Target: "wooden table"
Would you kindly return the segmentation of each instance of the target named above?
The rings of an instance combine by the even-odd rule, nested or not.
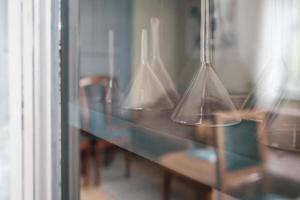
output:
[[[207,160],[201,160],[190,155],[185,151],[180,151],[171,153],[161,156],[160,163],[165,169],[163,180],[162,189],[162,200],[169,200],[170,186],[170,182],[172,175],[183,179],[189,179],[192,185],[196,185],[197,189],[197,199],[210,200],[212,196],[212,185],[215,185],[216,175],[215,162],[205,161]]]
[[[163,183],[163,199],[168,199],[168,191],[170,188],[170,180],[172,176],[177,176],[199,185],[199,195],[205,196],[209,199],[211,194],[211,190],[216,187],[218,179],[216,175],[217,170],[216,165],[205,160],[194,158],[185,153],[188,148],[178,151],[172,151],[164,153],[159,156],[154,155],[150,152],[145,153],[142,148],[134,146],[134,144],[130,143],[125,146],[120,147],[133,152],[138,155],[152,161],[156,162],[164,168],[165,172]],[[176,140],[191,146],[199,144],[195,139],[194,131],[191,127],[181,126],[172,122],[167,115],[160,117],[142,117],[136,120],[127,119],[122,116],[114,115],[112,117],[117,119],[122,124],[118,127],[129,129],[133,126],[146,131],[151,130],[151,134],[154,136],[164,136],[172,140]],[[272,160],[268,160],[266,164],[270,163],[272,167],[267,167],[266,170],[274,174],[275,173],[281,176],[285,176],[289,180],[296,181],[300,181],[300,177],[298,177],[294,174],[299,174],[296,168],[293,163],[299,163],[300,159],[299,156],[289,156],[294,153],[279,151],[281,152],[276,151],[273,156],[269,156]],[[107,133],[102,130],[97,131],[93,130],[89,130],[93,135],[102,139],[110,141],[110,137],[108,133],[111,135],[112,129],[110,129]],[[107,115],[101,110],[89,108],[91,111],[100,115]],[[69,122],[75,127],[82,128],[80,124],[76,121]],[[80,110],[80,106],[72,104],[70,109],[76,110]],[[156,151],[158,146],[153,146],[152,149]],[[289,165],[284,159],[289,158]],[[142,138],[144,134],[142,130],[140,134]],[[208,143],[206,147],[211,147]],[[121,127],[123,123],[125,126]],[[117,132],[118,128],[115,129]]]

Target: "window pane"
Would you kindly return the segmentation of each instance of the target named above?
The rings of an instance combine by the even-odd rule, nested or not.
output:
[[[295,172],[299,159],[294,157],[292,152],[300,152],[299,99],[288,103],[287,92],[292,93],[294,97],[299,94],[299,26],[299,0],[96,0],[77,0],[79,5],[71,6],[80,13],[70,18],[71,27],[78,27],[77,31],[71,30],[70,52],[70,94],[74,94],[69,102],[70,116],[69,125],[75,129],[74,134],[81,139],[71,144],[80,145],[69,154],[80,154],[80,161],[73,161],[80,164],[81,192],[81,200],[108,199],[136,200],[143,199],[209,199],[210,194],[218,199],[220,191],[236,199],[291,198],[300,197],[299,185],[300,177]],[[228,99],[237,112],[228,112],[221,106],[215,112],[216,102],[221,100],[225,105]],[[187,111],[174,120],[173,114],[182,109]],[[199,124],[188,123],[184,120],[194,118],[198,119]],[[240,123],[232,123],[237,113],[241,118]],[[173,90],[177,91],[182,100],[177,107],[178,100]],[[213,126],[217,122],[225,122],[229,126]],[[277,67],[282,61],[285,66],[278,72]],[[216,117],[206,117],[206,112],[212,112]],[[289,183],[292,187],[280,187],[279,184]],[[283,157],[292,158],[285,163]],[[277,150],[285,156],[277,156]]]

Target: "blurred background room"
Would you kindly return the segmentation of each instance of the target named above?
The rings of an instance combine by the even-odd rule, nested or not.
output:
[[[296,200],[300,198],[300,0],[42,0],[0,0],[0,200],[224,200]]]
[[[230,110],[239,116],[241,123],[230,126],[215,126],[216,121],[207,120],[194,126],[181,125],[170,121],[171,110],[157,110],[158,107],[164,104],[164,100],[175,106],[183,102],[185,91],[189,88],[192,92],[191,82],[196,79],[201,67],[202,19],[203,15],[201,5],[205,0],[123,0],[79,0],[79,56],[80,90],[84,89],[84,104],[80,104],[83,111],[83,124],[88,124],[81,133],[81,199],[87,200],[100,199],[235,199],[292,199],[299,196],[297,189],[300,179],[296,172],[299,162],[297,153],[299,146],[297,127],[298,121],[298,95],[299,41],[299,2],[294,0],[209,0],[209,21],[211,53],[213,69],[219,78],[208,83],[207,90],[216,90],[215,94],[206,92],[215,98],[227,91],[236,110]],[[225,125],[227,120],[233,120],[233,115],[216,118]],[[161,68],[154,69],[153,62],[155,55],[159,58]],[[147,71],[142,60],[149,62],[153,70]],[[147,108],[146,103],[156,98],[155,106]],[[190,101],[186,100],[191,108],[197,99],[197,94]],[[116,96],[107,102],[107,94]],[[159,24],[156,35],[155,23]],[[143,29],[147,34],[143,40]],[[280,184],[291,184],[289,188]],[[201,94],[201,88],[194,90]],[[143,58],[145,47],[147,56]],[[296,143],[292,144],[293,137]]]

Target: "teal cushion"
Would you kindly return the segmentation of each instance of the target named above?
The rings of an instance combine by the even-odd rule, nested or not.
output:
[[[192,149],[188,151],[188,154],[194,157],[198,158],[202,160],[206,160],[212,162],[216,161],[216,157],[217,158],[215,150],[212,148],[203,148],[199,149]]]
[[[107,127],[106,126],[105,118],[104,114],[99,112],[91,111],[90,114],[89,131],[94,132],[104,131]]]
[[[90,116],[90,124],[89,129],[88,131],[100,138],[108,141],[115,140],[121,138],[129,138],[130,136],[130,129],[126,128],[118,129],[114,129],[110,127],[116,126],[116,128],[118,124],[125,123],[119,119],[115,117],[111,117],[111,122],[108,122],[106,114],[101,112],[91,110]]]
[[[257,136],[257,122],[250,120],[243,120],[240,124],[229,126],[224,127],[224,138],[225,148],[226,170],[229,171],[233,171],[257,165],[261,162],[259,147],[256,136]]]
[[[114,117],[111,118],[111,124],[108,124],[108,122],[104,113],[96,111],[90,110],[90,122],[89,127],[85,130],[96,136],[102,139],[110,141],[121,138],[125,138],[124,137],[129,139],[131,136],[131,130],[126,128],[122,129],[115,130],[111,129],[111,125],[116,125],[122,123],[124,123],[124,121]],[[82,120],[80,119],[81,115],[81,110],[79,106],[75,104],[71,103],[69,105],[70,112],[69,121],[70,125],[71,125],[77,128],[82,129],[83,127]]]
[[[154,159],[158,159],[163,155],[168,153],[177,151],[182,150],[187,148],[187,144],[185,141],[181,140],[174,139],[174,137],[171,137],[167,135],[154,133],[155,130],[153,130],[142,128],[135,127],[131,129],[132,131],[132,145],[135,149],[135,150],[144,155]]]
[[[104,96],[104,88],[98,85],[93,85],[95,86],[90,86],[86,88],[86,93],[88,97],[88,104],[93,106],[92,107],[93,109],[94,110],[90,109],[90,119],[89,126],[87,131],[100,138],[106,140],[111,141],[119,139],[119,138],[128,137],[130,136],[130,131],[126,129],[113,130],[113,129],[109,128],[119,123],[123,123],[125,122],[119,120],[118,118],[111,116],[110,121],[109,123],[107,116],[102,110],[103,110],[105,101]]]

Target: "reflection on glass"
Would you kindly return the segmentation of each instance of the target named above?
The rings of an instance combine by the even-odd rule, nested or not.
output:
[[[201,66],[195,77],[174,111],[171,117],[175,122],[190,125],[201,125],[208,126],[229,125],[241,122],[240,118],[232,112],[236,110],[227,91],[213,68],[212,63],[211,31],[210,25],[211,21],[210,15],[211,9],[210,0],[201,0],[201,56]],[[215,120],[216,112],[229,112],[230,110],[235,116],[231,120],[223,124],[219,124]]]
[[[174,103],[169,96],[167,92],[158,78],[151,67],[148,60],[148,41],[147,32],[144,28],[142,31],[141,44],[141,56],[140,65],[137,73],[134,80],[125,94],[125,98],[122,100],[121,105],[122,108],[136,110],[154,110],[171,109],[174,107]]]
[[[241,107],[242,110],[271,110],[274,105],[278,103],[283,97],[283,92],[286,82],[288,78],[288,69],[283,60],[283,47],[282,40],[283,34],[282,25],[283,23],[281,17],[283,16],[282,7],[277,0],[267,0],[264,7],[266,15],[264,15],[265,21],[266,32],[263,37],[265,37],[267,42],[266,44],[262,44],[265,46],[264,51],[261,56],[261,63],[264,63],[262,69],[258,71],[259,76],[255,83],[255,86],[246,99]]]
[[[298,83],[295,88],[295,80],[299,79],[299,74],[292,70],[293,66],[300,66],[298,60],[289,59],[292,61],[286,60],[289,65],[283,64],[283,54],[285,44],[287,40],[282,37],[290,31],[288,30],[293,30],[294,34],[290,32],[291,37],[290,40],[293,41],[297,40],[297,35],[299,35],[299,17],[298,13],[299,7],[296,1],[291,1],[287,2],[271,0],[269,2],[272,10],[270,11],[273,22],[271,24],[276,20],[276,26],[272,25],[272,29],[273,41],[271,45],[271,58],[274,64],[267,67],[278,74],[277,77],[273,75],[273,82],[267,80],[264,88],[257,92],[259,101],[256,106],[268,111],[268,114],[264,123],[264,130],[268,135],[268,140],[260,140],[264,143],[273,147],[287,150],[300,151],[300,144],[299,134],[300,130],[299,123],[300,118],[298,101],[300,94],[299,96]],[[274,29],[278,26],[288,28],[289,25],[296,28],[284,29]],[[295,43],[291,43],[291,47],[297,48],[297,42]],[[275,94],[273,96],[267,91],[271,91]],[[270,72],[267,77],[271,80]],[[280,33],[277,38],[275,37],[279,31]],[[279,43],[275,41],[280,41]]]
[[[273,147],[287,150],[300,151],[300,140],[299,136],[300,130],[299,122],[300,118],[298,101],[288,94],[284,93],[285,95],[273,106],[271,111],[269,112],[265,121],[264,131],[268,134],[268,140],[260,140],[264,143]]]

